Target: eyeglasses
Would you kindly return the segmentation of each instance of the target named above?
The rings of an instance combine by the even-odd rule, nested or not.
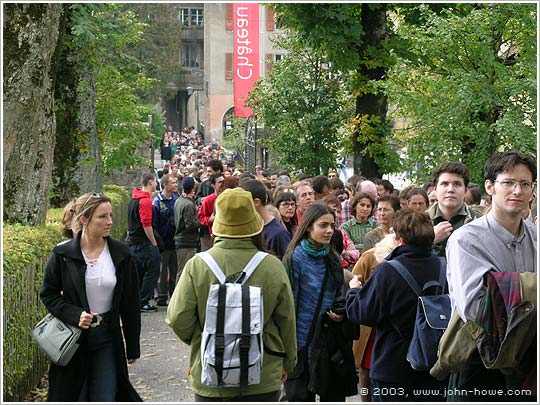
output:
[[[296,203],[292,202],[282,202],[280,205],[280,207],[288,208],[289,207],[294,207],[292,208],[296,207]]]
[[[504,180],[500,181],[496,180],[492,181],[495,183],[496,182],[501,184],[504,189],[509,190],[514,190],[518,184],[523,192],[530,192],[534,186],[534,183],[526,181],[518,181],[511,179],[507,179],[509,180]]]
[[[329,176],[328,174],[328,178],[334,178],[338,177],[334,174],[330,174]]]
[[[102,193],[92,193],[81,207],[80,213],[81,211],[81,214],[84,210],[84,208],[88,203],[91,199],[96,198],[100,198],[104,197],[104,194]]]

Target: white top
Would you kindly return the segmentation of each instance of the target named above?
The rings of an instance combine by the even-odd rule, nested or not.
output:
[[[88,259],[83,252],[83,256],[87,265],[85,276],[85,281],[87,298],[91,311],[97,313],[105,313],[111,310],[114,290],[117,281],[115,268],[107,245],[106,243],[104,248],[100,255],[97,259],[93,260]]]

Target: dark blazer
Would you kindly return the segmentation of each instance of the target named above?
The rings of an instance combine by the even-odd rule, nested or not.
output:
[[[126,359],[136,359],[140,357],[140,333],[141,327],[139,285],[138,277],[133,264],[127,244],[107,237],[107,243],[116,271],[117,282],[113,293],[112,310],[112,329],[118,372],[118,386],[117,401],[129,402],[142,400],[130,383]],[[85,281],[86,264],[82,255],[80,244],[80,232],[76,238],[57,245],[48,261],[40,294],[40,298],[49,312],[67,323],[78,326],[80,316],[83,311],[90,312],[86,294]],[[48,401],[77,402],[87,371],[87,331],[83,329],[79,348],[70,362],[63,367],[52,364],[49,371],[49,386]]]

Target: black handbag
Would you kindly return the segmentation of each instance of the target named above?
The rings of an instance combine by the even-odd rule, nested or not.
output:
[[[297,351],[297,363],[293,372],[288,374],[287,379],[284,384],[284,386],[288,402],[312,402],[314,395],[308,388],[310,378],[310,374],[308,358],[308,351],[314,332],[326,288],[328,277],[328,269],[327,269],[324,277],[323,284],[314,316],[306,342],[305,347]]]

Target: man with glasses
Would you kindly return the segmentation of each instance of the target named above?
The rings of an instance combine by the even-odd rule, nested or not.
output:
[[[295,193],[297,201],[297,208],[296,212],[297,218],[297,223],[300,224],[303,214],[306,208],[314,202],[314,192],[313,188],[309,182],[305,181],[297,185]]]
[[[152,173],[144,173],[141,178],[142,188],[135,188],[133,192],[131,200],[128,207],[128,232],[127,241],[139,276],[141,309],[142,312],[151,312],[157,310],[156,306],[151,304],[150,300],[154,298],[154,294],[160,274],[160,252],[154,232],[153,225],[153,212],[151,194],[156,191],[157,180]]]
[[[535,157],[515,151],[496,153],[487,161],[484,169],[485,189],[492,198],[492,208],[485,216],[462,227],[449,237],[446,254],[448,260],[447,273],[449,291],[453,307],[463,321],[477,320],[481,301],[485,295],[484,282],[484,275],[489,272],[537,272],[537,233],[535,225],[522,219],[522,214],[528,204],[534,189],[537,171]],[[457,388],[461,390],[469,390],[469,395],[449,395],[448,401],[486,401],[501,400],[505,402],[530,401],[530,397],[516,395],[512,397],[508,391],[497,399],[471,393],[475,389],[480,390],[491,389],[502,390],[519,387],[523,388],[523,378],[516,380],[509,369],[504,374],[499,370],[488,370],[481,364],[470,366],[458,373],[451,374],[448,388]],[[525,364],[520,364],[520,375],[531,372],[536,386],[536,340],[534,340],[530,350],[524,357]],[[494,315],[494,326],[500,323],[499,316]],[[507,316],[504,310],[500,316]]]

